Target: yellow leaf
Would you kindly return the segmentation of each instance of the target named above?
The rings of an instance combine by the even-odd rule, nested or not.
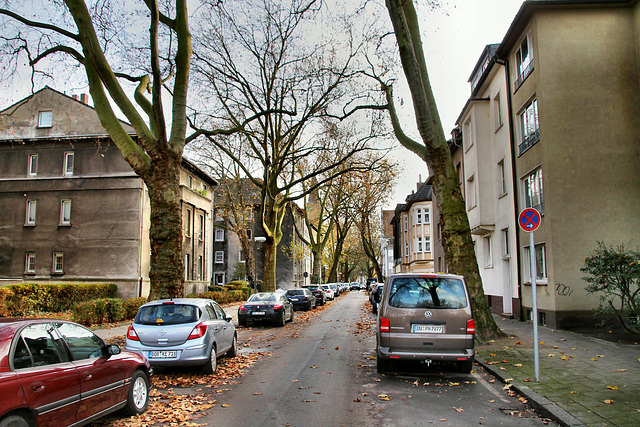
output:
[[[518,345],[525,345],[521,342],[519,341],[514,344]]]
[[[612,400],[604,400],[603,402],[606,404],[612,404],[615,402]]]
[[[618,390],[618,387],[616,386],[607,386],[606,388],[610,390]]]
[[[524,365],[520,363],[513,365],[516,367],[521,367]]]
[[[570,394],[577,394],[577,391],[570,391]]]
[[[544,345],[545,343],[546,342],[540,341],[539,344]]]
[[[459,386],[459,383],[455,382],[449,382],[449,386]]]
[[[380,394],[382,395],[378,395],[378,398],[381,400],[386,401],[390,401],[391,399],[388,395],[384,394]]]
[[[626,369],[618,369],[617,372],[625,372],[628,370]]]
[[[514,385],[512,384],[507,384],[503,386],[503,390],[507,390],[511,388]]]
[[[231,407],[231,405],[229,404],[222,404],[221,407],[226,408]]]
[[[590,359],[593,361],[597,361],[597,358],[593,357]]]
[[[561,355],[561,360],[567,360],[567,358],[564,354],[562,357]]]
[[[548,357],[555,357],[555,354],[548,354]]]

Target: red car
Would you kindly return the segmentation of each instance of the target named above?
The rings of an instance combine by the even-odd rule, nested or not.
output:
[[[82,425],[112,412],[121,410],[124,415],[142,414],[148,406],[151,369],[146,357],[130,352],[121,352],[119,346],[106,344],[103,340],[83,326],[67,321],[48,319],[0,319],[0,413],[0,427],[56,426]]]

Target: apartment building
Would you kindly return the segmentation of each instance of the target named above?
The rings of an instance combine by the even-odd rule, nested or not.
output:
[[[0,284],[32,282],[116,283],[120,297],[147,296],[149,291],[150,245],[149,239],[150,205],[146,186],[124,159],[103,128],[86,95],[74,98],[46,87],[0,112],[0,204],[3,208],[0,214]],[[193,164],[184,158],[181,170],[181,191],[184,229],[183,256],[185,263],[185,293],[204,291],[211,278],[212,187],[217,183]],[[131,126],[123,123],[124,129],[133,134]]]

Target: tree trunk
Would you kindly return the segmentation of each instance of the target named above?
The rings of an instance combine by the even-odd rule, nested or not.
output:
[[[316,247],[312,252],[313,256],[313,263],[311,279],[312,284],[322,284],[322,258],[323,248]]]
[[[272,240],[274,239],[267,238],[265,245],[264,257],[263,284],[262,288],[264,292],[271,292],[275,291],[277,287],[276,268],[277,244]]]
[[[151,263],[150,280],[153,285],[149,296],[150,300],[169,297],[184,297],[184,289],[185,270],[182,258],[182,214],[179,187],[181,155],[168,151],[157,154],[154,160],[154,171],[147,183],[151,206],[150,233],[151,255]]]
[[[477,337],[483,341],[501,334],[499,329],[493,318],[485,296],[474,250],[465,204],[461,195],[460,184],[451,157],[438,114],[427,71],[426,63],[423,53],[417,16],[412,0],[385,0],[394,29],[404,72],[411,92],[416,118],[417,127],[424,145],[409,140],[399,129],[396,116],[394,123],[394,129],[401,143],[422,157],[425,161],[433,178],[433,187],[441,218],[443,246],[450,272],[464,276],[470,290],[476,323]],[[390,113],[394,116],[396,111],[390,109]],[[388,101],[390,92],[386,91]]]

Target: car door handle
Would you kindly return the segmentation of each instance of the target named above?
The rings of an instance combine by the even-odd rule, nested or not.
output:
[[[83,378],[86,380],[90,380],[92,378],[92,374],[90,372],[86,372],[83,374]]]
[[[39,391],[44,390],[45,387],[43,383],[33,383],[31,386],[32,390],[36,392]]]

